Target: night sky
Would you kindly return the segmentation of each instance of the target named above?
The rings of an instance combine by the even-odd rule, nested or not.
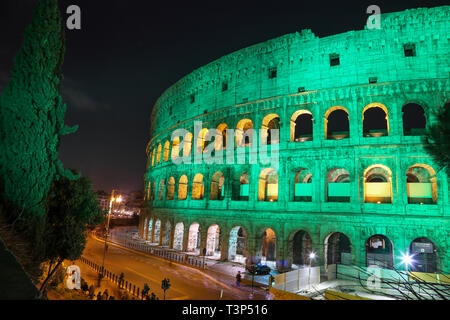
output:
[[[449,1],[357,1],[353,3],[341,1],[290,1],[252,2],[242,0],[238,2],[212,0],[207,2],[189,1],[115,0],[104,1],[96,0],[73,1],[60,1],[64,20],[69,16],[65,14],[65,8],[72,4],[80,5],[82,12],[82,31],[66,31],[66,54],[63,68],[64,78],[63,99],[67,103],[66,124],[71,125],[78,124],[80,128],[76,133],[63,138],[60,150],[60,157],[66,168],[75,168],[93,180],[95,190],[101,189],[109,191],[113,188],[128,191],[141,189],[146,160],[145,148],[149,138],[151,108],[159,95],[172,84],[195,69],[236,50],[286,34],[310,28],[318,36],[322,37],[347,31],[363,29],[367,19],[366,8],[372,4],[377,4],[383,12],[400,11],[411,8],[445,5]],[[20,47],[24,28],[31,20],[35,0],[0,0],[0,94],[8,81],[14,57]]]

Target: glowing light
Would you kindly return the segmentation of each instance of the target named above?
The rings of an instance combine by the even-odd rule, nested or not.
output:
[[[309,257],[312,261],[313,260],[316,258],[316,254],[313,252],[312,251],[309,255]]]
[[[403,264],[407,266],[410,266],[414,264],[414,260],[413,259],[414,255],[402,254],[401,260],[401,264]]]

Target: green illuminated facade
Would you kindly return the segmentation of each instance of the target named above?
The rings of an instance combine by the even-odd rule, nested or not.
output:
[[[153,108],[151,134],[147,149],[148,162],[145,177],[146,207],[140,218],[140,235],[151,242],[171,249],[200,254],[205,247],[210,257],[252,264],[261,261],[282,271],[309,264],[308,252],[314,251],[318,256],[313,264],[325,266],[336,263],[366,266],[376,264],[386,268],[398,267],[400,254],[408,252],[417,256],[415,270],[425,272],[450,271],[449,204],[449,178],[422,148],[423,131],[435,120],[433,111],[450,101],[450,6],[425,9],[416,9],[382,15],[381,29],[352,31],[323,38],[317,37],[309,30],[287,35],[229,54],[187,75],[163,93]],[[194,121],[201,121],[203,128],[220,130],[229,144],[225,129],[250,129],[279,130],[279,167],[260,164],[185,164],[175,165],[171,160],[178,152],[195,156],[203,137],[187,135],[179,140],[192,143],[192,150],[179,150],[179,141],[170,140],[175,129],[185,129],[194,134]],[[246,139],[247,156],[250,148]]]

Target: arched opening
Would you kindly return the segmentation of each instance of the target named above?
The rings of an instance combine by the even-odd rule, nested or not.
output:
[[[224,177],[223,173],[221,172],[215,172],[211,179],[211,184],[210,199],[213,200],[222,200],[225,198]]]
[[[204,190],[203,175],[201,174],[196,174],[193,181],[192,198],[194,200],[202,200],[204,196]]]
[[[279,143],[280,133],[279,135],[280,125],[280,119],[278,115],[276,114],[269,114],[263,118],[262,125],[262,139],[266,141],[268,145],[272,143],[272,138],[275,138],[274,139],[273,143]],[[278,130],[278,134],[276,136],[273,132],[273,130]],[[275,137],[276,137],[278,138],[276,140]]]
[[[290,141],[295,142],[313,141],[313,120],[312,113],[307,110],[298,110],[292,115],[290,125],[291,137]]]
[[[151,196],[150,200],[152,201],[155,200],[156,186],[156,181],[154,181],[152,185],[151,192]]]
[[[310,170],[305,168],[302,168],[297,171],[295,178],[294,185],[294,201],[308,202],[312,202],[312,194],[313,190],[312,186],[312,174]]]
[[[299,231],[295,233],[293,240],[293,263],[292,268],[301,268],[305,266],[309,266],[310,260],[309,256],[312,251],[312,240],[308,232],[304,231]]]
[[[234,262],[245,264],[246,258],[246,238],[247,236],[245,231],[241,226],[237,226],[232,229],[230,233],[229,244],[229,249],[228,260]]]
[[[236,145],[237,147],[250,146],[253,142],[253,122],[249,119],[243,119],[238,122],[236,129]]]
[[[374,235],[367,240],[365,245],[366,249],[366,266],[378,266],[382,268],[389,269],[393,269],[393,246],[390,240],[386,236],[382,235]]]
[[[197,153],[201,153],[205,152],[205,150],[210,141],[210,134],[208,129],[204,128],[199,132],[199,134],[197,138]]]
[[[267,228],[264,232],[263,235],[261,253],[262,257],[261,259],[261,263],[266,265],[273,269],[276,269],[276,237],[275,233],[271,228]]]
[[[170,246],[170,242],[171,228],[171,224],[168,220],[165,225],[163,236],[163,240],[162,245],[163,246],[167,247]]]
[[[223,123],[217,127],[217,130],[221,133],[222,137],[222,142],[220,142],[220,139],[215,139],[215,149],[217,150],[221,150],[221,149],[225,150],[227,145],[227,140],[228,138],[226,130],[228,130],[228,128],[227,124]]]
[[[162,145],[160,144],[159,143],[157,151],[156,164],[159,164],[161,161],[161,159]]]
[[[165,182],[164,178],[163,180],[162,178],[159,183],[159,191],[158,200],[163,200],[164,196]]]
[[[186,175],[182,175],[179,181],[178,192],[178,200],[186,200],[188,191],[188,179]]]
[[[220,259],[221,257],[220,244],[221,246],[221,233],[220,228],[219,226],[215,224],[216,225],[211,225],[208,229],[207,236],[206,249],[206,255],[211,257],[215,259]]]
[[[159,245],[160,239],[161,224],[161,220],[158,219],[155,224],[154,239],[154,243]]]
[[[143,238],[146,239],[147,239],[148,235],[147,232],[148,225],[147,227],[148,220],[147,222],[147,217],[144,218],[143,227],[144,231],[143,234]]]
[[[413,262],[410,269],[415,272],[434,273],[438,273],[436,248],[432,241],[425,237],[421,237],[414,240],[410,245],[410,253],[412,256]]]
[[[407,188],[408,204],[436,204],[438,199],[438,195],[436,174],[434,170],[431,166],[424,164],[416,164],[407,169]]]
[[[327,189],[326,202],[350,202],[350,174],[346,169],[342,168],[336,168],[329,171],[327,181],[328,181],[327,185]]]
[[[180,222],[176,224],[174,232],[174,243],[173,247],[175,251],[176,250],[181,251],[183,247],[184,225],[183,222]]]
[[[179,147],[180,143],[180,139],[179,137],[175,137],[172,143],[172,154],[171,159],[174,160],[178,158],[179,156],[179,151],[180,153]]]
[[[424,110],[420,105],[414,103],[410,103],[403,106],[402,110],[403,114],[403,134],[406,136],[418,136],[425,135],[426,131],[426,120]]]
[[[157,149],[153,148],[152,155],[152,168],[155,164],[155,160],[156,150]]]
[[[170,153],[170,142],[168,141],[166,141],[164,145],[163,161],[166,162],[168,161]]]
[[[175,179],[172,177],[170,177],[168,183],[167,188],[167,192],[166,199],[168,200],[172,200],[174,199],[175,187]]]
[[[183,147],[183,157],[188,157],[191,155],[192,145],[192,141],[193,137],[192,133],[188,133],[184,136]]]
[[[389,124],[388,111],[386,107],[380,104],[373,103],[365,107],[363,111],[363,137],[374,137],[389,136]]]
[[[148,223],[148,227],[147,232],[146,240],[151,240],[150,238],[151,236],[153,224],[153,219],[149,219]]]
[[[239,193],[239,198],[237,198],[241,201],[248,201],[249,199],[249,185],[250,187],[249,180],[249,176],[247,172],[244,172],[240,177],[239,184],[240,182],[239,188],[240,186]]]
[[[327,237],[325,241],[325,252],[327,260],[327,265],[336,264],[340,264],[349,265],[352,263],[351,250],[351,244],[350,240],[347,236],[342,233],[338,232],[334,232]]]
[[[386,166],[380,164],[376,164],[369,167],[364,171],[364,203],[392,203],[392,174],[390,169]]]
[[[187,248],[188,252],[194,252],[197,256],[200,252],[200,235],[199,224],[197,223],[192,223],[189,229],[189,235],[188,246]]]
[[[278,201],[278,176],[275,170],[271,168],[267,168],[261,171],[259,178],[258,195],[258,200],[261,201],[275,202]]]
[[[349,115],[347,110],[343,107],[336,106],[336,107],[331,108],[326,112],[325,117],[325,138],[329,140],[339,140],[349,138]]]

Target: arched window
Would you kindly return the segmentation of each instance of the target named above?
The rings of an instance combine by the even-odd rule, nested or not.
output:
[[[170,142],[168,141],[166,141],[164,145],[163,161],[166,162],[168,161],[170,153]]]
[[[368,238],[365,245],[366,249],[366,266],[376,266],[387,269],[393,269],[393,246],[391,241],[386,236],[382,235],[375,235]]]
[[[159,183],[159,189],[158,200],[163,200],[164,196],[165,180],[163,179],[161,179]]]
[[[193,184],[192,195],[192,199],[197,200],[202,200],[204,196],[204,192],[203,175],[201,174],[197,174],[194,178]]]
[[[161,161],[161,159],[162,145],[160,144],[159,143],[157,151],[156,164],[159,164]]]
[[[156,165],[155,164],[155,160],[156,150],[157,149],[153,148],[152,155],[152,166]]]
[[[244,201],[248,201],[249,199],[249,176],[247,172],[245,172],[240,176],[239,183],[239,200]]]
[[[210,199],[213,200],[222,200],[225,198],[224,177],[223,173],[221,172],[215,172],[211,179],[211,184]]]
[[[253,122],[249,119],[243,119],[238,122],[236,130],[236,145],[237,147],[248,146],[252,144],[254,139],[253,134]]]
[[[304,231],[299,231],[295,233],[293,240],[293,263],[296,267],[309,266],[310,260],[309,256],[312,251],[312,240],[308,232]]]
[[[222,141],[220,144],[220,139],[215,139],[215,149],[217,150],[226,149],[227,143],[227,139],[228,139],[226,131],[228,128],[227,124],[223,123],[217,127],[217,130],[221,133],[222,137]]]
[[[363,137],[374,137],[389,136],[389,124],[388,111],[386,107],[382,104],[372,103],[364,108],[363,113]]]
[[[192,145],[192,141],[193,137],[192,133],[187,133],[184,138],[183,145],[183,155],[184,157],[188,157],[191,155]]]
[[[174,240],[173,249],[176,250],[181,251],[183,248],[183,240],[184,230],[184,226],[183,222],[180,222],[175,225],[174,236]]]
[[[263,201],[276,202],[278,199],[278,176],[275,170],[271,168],[267,168],[262,171],[259,177],[258,200]]]
[[[376,164],[369,167],[364,171],[364,203],[392,203],[392,173],[390,169],[386,166],[380,164]]]
[[[294,201],[312,202],[312,194],[313,190],[312,185],[312,175],[311,171],[305,168],[300,168],[302,169],[298,170],[295,176],[294,187]]]
[[[182,175],[179,181],[178,192],[178,200],[186,200],[187,196],[188,186],[188,179],[186,175]]]
[[[166,199],[168,200],[172,200],[174,199],[175,185],[175,179],[172,177],[170,177],[168,183],[167,188],[167,192]]]
[[[338,232],[334,232],[327,237],[325,241],[326,254],[327,260],[327,265],[336,264],[342,264],[349,265],[352,263],[351,250],[351,243],[348,237],[342,233]]]
[[[165,225],[164,230],[162,242],[162,246],[164,246],[166,247],[170,245],[170,239],[171,229],[172,227],[170,221],[167,221]]]
[[[172,154],[171,159],[174,160],[178,158],[179,156],[179,149],[180,141],[179,137],[175,137],[172,143]]]
[[[437,273],[438,270],[437,265],[437,259],[436,248],[432,241],[425,237],[415,239],[410,246],[410,253],[412,256],[413,262],[410,268],[411,270],[416,272],[433,273]]]
[[[416,164],[407,169],[407,186],[408,204],[436,204],[438,199],[438,195],[436,174],[434,170],[431,166],[424,164]]]
[[[210,141],[207,141],[210,139],[209,134],[209,130],[205,128],[203,128],[199,133],[197,140],[197,153],[203,153],[205,150]]]
[[[269,114],[263,118],[262,125],[262,136],[263,140],[266,139],[268,145],[272,143],[272,138],[274,139],[273,143],[279,143],[280,133],[279,134],[280,126],[280,119],[278,115],[276,114]],[[273,132],[273,130],[278,130],[278,134],[276,136]],[[274,138],[277,137],[277,139]]]
[[[155,200],[156,186],[156,180],[155,180],[152,185],[151,192],[151,196],[150,200],[152,201]]]
[[[350,187],[350,174],[346,169],[342,168],[336,168],[329,171],[327,181],[327,197],[326,195],[327,202],[350,202],[350,196],[351,192]]]
[[[197,223],[192,223],[189,228],[188,243],[188,244],[187,248],[188,252],[194,252],[199,255],[200,243],[200,225]]]
[[[349,137],[349,115],[347,110],[344,107],[336,106],[331,108],[326,112],[325,117],[325,139],[332,140],[340,140]]]
[[[263,234],[261,253],[262,253],[262,257],[261,262],[267,264],[269,267],[274,268],[276,267],[275,263],[276,259],[276,235],[273,229],[269,228],[267,228]]]
[[[426,131],[426,120],[424,110],[420,105],[414,103],[410,103],[403,106],[402,110],[403,114],[403,132],[405,136],[413,136],[424,135]]]
[[[313,120],[312,113],[307,110],[298,110],[292,115],[290,125],[290,132],[291,142],[296,142],[313,141]]]
[[[208,229],[207,235],[206,250],[207,248],[206,255],[207,256],[214,256],[214,258],[219,259],[220,259],[221,255],[220,247],[221,243],[220,228],[217,224],[213,224],[215,225],[211,225]]]
[[[246,241],[247,235],[245,229],[239,226],[235,226],[230,232],[229,241],[229,248],[228,259],[229,261],[240,262],[245,264],[246,248]]]

